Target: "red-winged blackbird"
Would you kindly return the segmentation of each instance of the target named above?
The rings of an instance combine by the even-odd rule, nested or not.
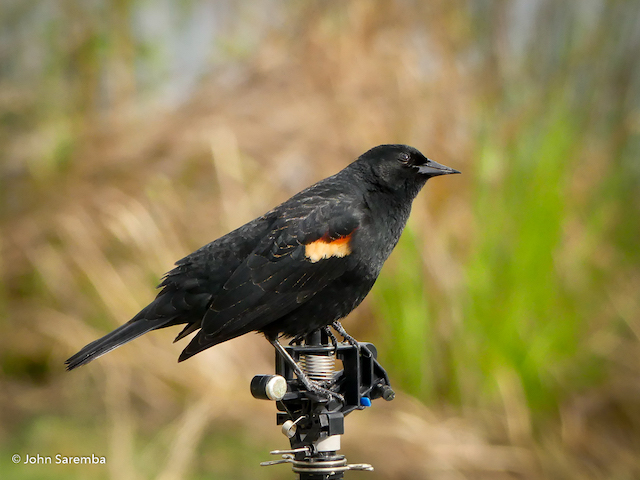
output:
[[[415,149],[404,145],[381,145],[368,151],[341,171],[302,191],[269,212],[203,247],[177,262],[176,267],[164,276],[157,298],[127,323],[88,345],[66,361],[69,370],[84,364],[149,331],[175,325],[186,324],[175,341],[199,330],[179,357],[179,362],[215,345],[252,331],[262,332],[276,348],[282,349],[277,340],[279,336],[300,337],[332,324],[344,332],[338,322],[358,306],[371,289],[385,261],[397,243],[409,216],[412,201],[430,177],[460,172],[428,159]]]

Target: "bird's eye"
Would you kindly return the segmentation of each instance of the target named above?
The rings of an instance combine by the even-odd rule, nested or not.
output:
[[[398,160],[400,163],[405,164],[405,165],[409,163],[410,157],[408,153],[403,153],[399,155]]]

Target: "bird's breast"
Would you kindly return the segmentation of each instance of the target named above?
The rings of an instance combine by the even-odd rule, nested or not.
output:
[[[394,215],[382,216],[380,215],[371,217],[362,223],[361,227],[355,234],[350,244],[353,254],[350,256],[354,257],[356,252],[360,264],[364,268],[371,274],[377,277],[383,265],[395,247],[405,226],[408,215],[404,212],[394,212]]]

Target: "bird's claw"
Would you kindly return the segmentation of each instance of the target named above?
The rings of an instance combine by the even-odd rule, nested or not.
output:
[[[307,383],[303,382],[304,386],[309,392],[314,394],[327,400],[331,400],[331,398],[334,398],[343,404],[345,401],[344,397],[340,394],[317,384],[317,383],[312,381]]]

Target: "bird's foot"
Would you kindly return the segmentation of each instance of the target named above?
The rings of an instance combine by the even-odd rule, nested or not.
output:
[[[343,396],[329,389],[322,386],[317,382],[313,381],[305,374],[300,366],[279,342],[277,339],[266,337],[274,347],[282,356],[285,360],[289,364],[300,381],[307,390],[308,391],[328,400],[334,398],[343,404],[345,401]]]
[[[326,399],[331,401],[331,398],[334,398],[343,404],[345,401],[344,397],[340,394],[322,386],[319,382],[313,381],[308,378],[303,372],[302,375],[298,375],[298,378],[303,385],[309,392]]]

